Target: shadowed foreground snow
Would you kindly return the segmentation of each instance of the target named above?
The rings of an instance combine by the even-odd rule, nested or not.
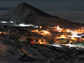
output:
[[[39,44],[35,45],[27,45],[23,46],[19,45],[18,46],[14,44],[9,44],[11,43],[5,42],[0,40],[0,63],[83,63],[84,62],[83,58],[84,60],[84,50],[76,50],[75,48],[71,48],[65,47],[61,48],[45,45],[37,45]]]

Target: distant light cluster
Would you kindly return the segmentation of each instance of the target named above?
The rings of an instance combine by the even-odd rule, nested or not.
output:
[[[1,21],[1,23],[15,23],[12,21]]]

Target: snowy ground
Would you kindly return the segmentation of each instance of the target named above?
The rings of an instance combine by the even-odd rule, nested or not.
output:
[[[83,61],[84,57],[84,50],[76,50],[75,48],[71,48],[65,47],[61,48],[52,46],[44,45],[32,45],[22,46],[21,48],[21,46],[18,48],[16,47],[17,45],[10,44],[6,42],[0,40],[0,63],[56,63],[54,62],[59,63],[84,63],[84,59]],[[11,46],[12,45],[14,46]]]

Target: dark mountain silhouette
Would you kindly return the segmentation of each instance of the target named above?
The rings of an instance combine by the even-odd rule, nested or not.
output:
[[[82,26],[82,24],[71,22],[67,20],[60,18],[56,16],[52,16],[34,7],[24,2],[20,4],[14,8],[6,14],[2,15],[0,18],[0,20],[12,20],[17,22],[21,22],[32,23],[42,24],[55,25],[59,25],[63,27],[68,27],[72,28],[73,27],[77,27]]]

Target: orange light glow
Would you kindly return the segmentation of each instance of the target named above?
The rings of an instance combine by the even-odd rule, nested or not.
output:
[[[66,38],[65,35],[62,35],[58,38]]]
[[[35,31],[38,32],[38,29]]]
[[[2,33],[1,31],[0,34]]]
[[[76,42],[77,42],[79,38],[81,38],[82,34],[83,36],[84,34],[81,33],[84,33],[84,28],[83,27],[79,29],[68,29],[62,28],[58,25],[59,26],[50,27],[50,29],[43,30],[41,29],[42,30],[36,29],[38,30],[33,30],[33,32],[35,32],[41,35],[46,36],[52,36],[50,37],[55,36],[57,36],[53,39],[58,39],[62,38],[67,40],[68,38],[69,42],[73,42],[71,43]],[[39,44],[43,44],[45,42],[39,41]],[[38,27],[41,28],[42,28],[42,26]],[[57,34],[53,33],[53,32],[57,32],[55,33]],[[81,39],[83,40],[84,40],[84,38]],[[50,31],[54,31],[52,32]],[[46,32],[46,30],[47,30],[47,31]],[[79,36],[79,34],[80,34],[80,35]]]
[[[38,27],[41,28],[42,28],[42,26]]]
[[[73,37],[70,38],[73,40],[75,40],[75,38]]]
[[[9,32],[3,32],[3,34],[9,34]]]
[[[66,32],[70,32],[70,29],[67,29]]]

